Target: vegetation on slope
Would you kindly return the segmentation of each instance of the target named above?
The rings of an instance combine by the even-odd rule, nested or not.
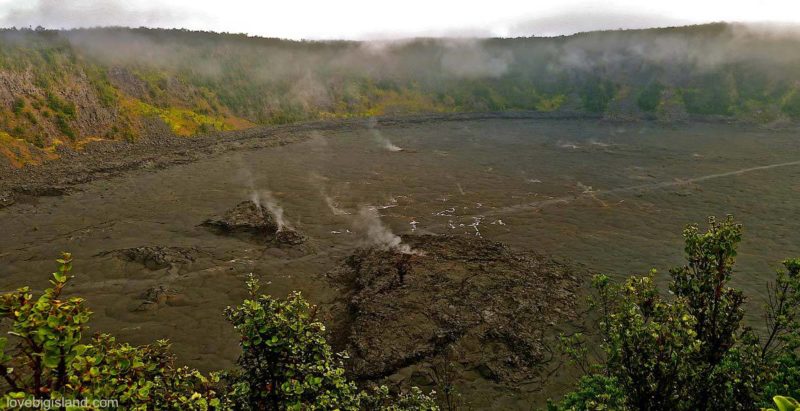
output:
[[[525,110],[586,112],[611,118],[655,118],[665,121],[682,120],[688,115],[722,115],[760,123],[800,119],[800,37],[768,28],[720,24],[674,28],[586,33],[567,37],[470,40],[423,39],[401,42],[303,42],[181,30],[111,28],[64,31],[6,29],[0,32],[0,130],[39,149],[53,150],[59,144],[73,145],[82,139],[133,139],[153,133],[152,121],[165,123],[172,132],[182,135],[246,127],[256,124],[278,124],[308,120],[425,112]],[[33,159],[45,158],[37,149],[31,149]],[[13,165],[32,162],[18,157]]]

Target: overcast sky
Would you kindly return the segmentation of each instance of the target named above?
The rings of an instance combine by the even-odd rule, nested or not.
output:
[[[601,1],[561,0],[538,1],[532,0],[501,0],[485,1],[455,0],[413,0],[391,1],[369,0],[108,0],[0,0],[0,26],[66,28],[102,26],[122,26],[175,27],[199,30],[242,32],[254,35],[298,39],[376,39],[428,36],[549,36],[601,29],[638,28],[689,24],[719,21],[800,23],[800,0],[787,1],[767,0],[605,0]]]

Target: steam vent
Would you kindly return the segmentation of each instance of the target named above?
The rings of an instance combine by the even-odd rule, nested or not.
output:
[[[410,367],[422,373],[426,364],[443,352],[454,352],[464,370],[498,382],[517,382],[537,377],[548,356],[542,340],[557,324],[575,318],[575,292],[579,281],[568,266],[540,255],[513,251],[503,244],[471,236],[406,236],[402,240],[412,248],[413,253],[374,248],[358,250],[328,275],[342,289],[343,297],[332,317],[340,319],[333,330],[338,348],[348,350],[353,371],[360,377],[369,379],[388,376]]]
[[[238,236],[255,242],[272,244],[280,246],[293,246],[303,244],[306,240],[304,236],[287,226],[280,227],[267,208],[248,200],[242,202],[222,215],[208,219],[202,223],[202,226],[208,227],[220,234]]]

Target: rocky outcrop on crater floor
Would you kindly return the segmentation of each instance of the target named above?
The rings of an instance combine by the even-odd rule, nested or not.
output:
[[[13,196],[10,192],[0,192],[0,209],[14,204],[15,200]]]
[[[206,253],[194,247],[175,247],[153,246],[138,247],[116,250],[100,254],[103,255],[112,255],[124,261],[139,263],[152,270],[171,269],[194,262],[200,256]]]
[[[342,289],[344,297],[333,310],[333,317],[339,319],[332,330],[337,347],[349,351],[352,368],[359,378],[371,379],[389,376],[402,368],[421,363],[446,350],[454,350],[466,368],[494,381],[507,382],[526,380],[536,376],[547,357],[544,339],[556,323],[573,319],[575,315],[575,292],[579,281],[568,266],[537,254],[515,252],[502,244],[477,237],[435,236],[405,236],[403,240],[415,253],[405,254],[398,251],[375,248],[359,250],[345,260],[341,267],[329,272],[329,278]]]
[[[208,219],[201,224],[221,234],[239,236],[257,242],[271,244],[278,246],[297,246],[302,244],[307,240],[302,234],[288,227],[279,225],[267,208],[252,201],[244,201],[222,215]]]
[[[185,296],[180,293],[176,290],[162,285],[151,287],[141,294],[140,297],[142,301],[135,309],[135,311],[153,311],[163,306],[168,305],[172,306],[179,305],[183,305],[186,303]]]

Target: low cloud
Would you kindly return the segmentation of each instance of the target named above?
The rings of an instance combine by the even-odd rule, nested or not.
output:
[[[445,72],[461,78],[499,77],[505,74],[513,60],[513,55],[510,51],[501,49],[488,49],[483,46],[481,41],[475,40],[452,40],[444,42],[444,50],[441,59],[442,68]]]
[[[15,2],[7,6],[7,11],[0,16],[0,25],[5,26],[29,27],[43,26],[47,28],[73,28],[102,26],[157,27],[178,27],[200,22],[210,21],[211,17],[200,13],[174,9],[163,4],[146,6],[139,4],[132,8],[134,2],[115,0],[88,0],[79,2],[64,0],[31,0]]]
[[[509,30],[509,37],[548,36],[557,36],[585,32],[603,30],[632,29],[642,29],[656,27],[664,27],[690,24],[690,21],[656,15],[604,12],[586,12],[582,13],[557,14],[525,20],[512,25]]]

